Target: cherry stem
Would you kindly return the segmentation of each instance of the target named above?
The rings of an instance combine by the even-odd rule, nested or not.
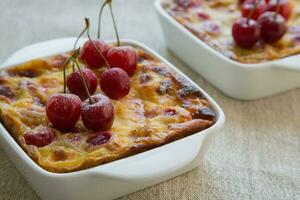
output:
[[[275,19],[276,20],[278,13],[279,15],[280,7],[280,0],[277,0],[276,10]]]
[[[69,63],[73,58],[73,55],[72,55],[64,62],[63,67],[63,74],[64,88],[64,92],[66,95],[66,68]]]
[[[90,36],[89,31],[89,27],[90,25],[89,20],[90,19],[86,18],[86,26],[88,27],[87,30],[87,36],[89,40],[92,44],[93,46],[102,58],[104,61],[107,67],[107,68],[111,68],[107,60],[100,49],[95,45]]]
[[[117,46],[120,46],[120,40],[116,24],[115,18],[113,13],[112,4],[112,0],[108,0],[106,1],[109,5],[110,11],[113,22],[114,27],[116,36],[117,38]]]
[[[73,50],[74,50],[74,53],[76,51],[76,47],[79,40],[87,30],[88,28],[87,24],[86,26],[81,33],[80,33],[75,42]],[[87,20],[87,18],[84,19]]]
[[[261,0],[256,0],[258,1],[253,1],[253,6],[254,6],[251,10],[247,17],[247,25],[249,25],[249,22],[251,18],[254,13],[255,9],[256,9],[258,4]]]
[[[75,72],[75,65],[73,61],[72,66],[72,71]]]
[[[97,38],[100,39],[101,29],[101,24],[102,14],[104,9],[108,2],[106,0],[102,5],[99,13],[98,22],[98,27]]]
[[[77,68],[80,73],[81,78],[84,85],[85,90],[88,96],[89,102],[91,104],[93,104],[93,101],[91,97],[90,93],[88,89],[87,82],[83,74],[79,64],[76,58],[74,58],[74,62]]]
[[[79,35],[75,42],[74,47],[74,52],[72,57],[73,59],[73,65],[75,64],[77,68],[80,73],[81,79],[83,83],[85,91],[88,96],[89,102],[91,105],[93,102],[93,101],[91,97],[90,93],[88,89],[87,82],[82,72],[79,64],[77,60],[78,57],[80,53],[80,48],[76,50],[77,43],[82,36],[87,30],[88,32],[89,26],[89,19],[87,18],[85,18],[85,23],[86,25],[82,32]]]

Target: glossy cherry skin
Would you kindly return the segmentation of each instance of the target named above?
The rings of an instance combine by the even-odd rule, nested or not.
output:
[[[82,108],[82,114],[81,112],[82,121],[86,128],[90,129],[94,131],[104,131],[108,130],[112,127],[114,119],[114,108],[112,103],[109,98],[101,94],[97,94],[92,96],[93,102],[92,104],[87,100],[83,103]]]
[[[137,61],[138,57],[136,52],[132,47],[128,46],[121,46],[117,47],[114,47],[109,50],[107,56],[108,61],[110,65],[110,67],[117,67],[121,68],[128,73],[129,76],[132,76],[134,73],[136,69],[137,65]]]
[[[259,1],[257,4],[255,9],[253,8],[255,7],[254,2],[255,4],[255,0],[246,0],[242,5],[241,12],[242,10],[242,16],[246,18],[251,14],[251,19],[257,20],[260,15],[267,9],[267,6],[265,2],[263,1]],[[252,11],[253,9],[254,9],[254,11]],[[251,13],[252,12],[254,13]]]
[[[257,22],[251,19],[248,20],[247,18],[240,18],[233,24],[232,31],[233,38],[236,44],[241,47],[246,48],[251,48],[259,41],[260,37],[260,30],[258,25]]]
[[[277,14],[274,12],[267,12],[265,13],[259,17],[258,22],[260,26],[261,32],[261,36],[265,43],[272,43],[277,41],[281,39],[286,32],[287,30],[286,20],[279,14],[275,15]]]
[[[288,20],[292,14],[293,10],[293,6],[290,0],[280,0],[279,3],[279,14],[283,16],[286,20]],[[270,0],[268,4],[268,6],[267,10],[270,11],[276,12],[277,10],[277,0]]]
[[[67,80],[67,86],[70,92],[79,96],[81,100],[84,100],[88,98],[88,96],[84,87],[84,84],[82,80],[80,72],[78,70],[68,75]],[[94,72],[91,70],[87,68],[82,68],[84,69],[81,69],[83,75],[86,81],[88,89],[91,95],[93,95],[95,92],[97,88],[98,82],[97,78]]]
[[[203,1],[204,0],[177,0],[177,3],[179,6],[184,8],[197,7],[201,6],[201,5]]]
[[[37,147],[43,147],[51,143],[55,138],[55,134],[50,128],[44,127],[42,127],[35,130],[33,130],[24,134],[24,138],[27,145],[33,145]]]
[[[104,59],[94,46],[95,45],[102,53],[104,57],[106,57],[109,49],[109,46],[103,41],[99,39],[93,39],[92,42],[90,40],[86,41],[80,51],[80,57],[81,59],[88,67],[93,68],[101,68],[105,63]]]
[[[79,97],[73,94],[70,94],[58,93],[53,95],[47,100],[46,107],[46,112],[48,119],[53,125],[56,128],[60,130],[68,130],[72,129],[78,120],[80,116],[81,112],[81,101]]]
[[[98,132],[100,133],[96,133],[87,139],[87,143],[88,143],[95,146],[100,145],[107,143],[111,139],[112,135],[110,132]]]
[[[125,71],[120,68],[111,68],[102,73],[100,80],[100,85],[101,89],[109,98],[114,99],[120,99],[127,95],[130,91],[131,86],[130,79],[128,75]]]

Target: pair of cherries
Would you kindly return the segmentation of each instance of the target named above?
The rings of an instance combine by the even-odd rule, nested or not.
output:
[[[235,43],[239,46],[245,48],[250,48],[254,47],[257,42],[261,39],[267,43],[272,43],[276,42],[281,39],[286,32],[287,28],[286,22],[292,14],[292,8],[291,4],[289,0],[247,0],[243,1],[239,1],[242,3],[242,18],[238,19],[233,25],[232,29],[232,33]]]
[[[71,94],[58,93],[51,96],[47,102],[46,109],[46,113],[49,120],[55,128],[64,131],[72,129],[81,116],[82,121],[85,126],[89,129],[96,131],[105,131],[111,128],[114,118],[114,108],[112,103],[109,98],[104,95],[100,94],[96,94],[91,96],[91,101],[87,100],[81,103],[81,99],[77,95]]]

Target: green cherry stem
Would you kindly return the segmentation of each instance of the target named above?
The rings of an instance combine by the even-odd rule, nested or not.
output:
[[[74,58],[74,62],[77,68],[80,73],[81,78],[84,85],[85,90],[88,96],[89,102],[91,105],[93,102],[93,101],[91,97],[90,92],[89,92],[86,80],[83,74],[79,64],[76,58]]]
[[[64,88],[64,92],[66,95],[66,86],[67,88],[66,83],[66,68],[67,66],[73,58],[73,55],[72,55],[64,62],[63,67],[63,74]]]
[[[74,64],[77,68],[80,74],[81,79],[83,83],[85,91],[88,97],[89,101],[90,104],[94,103],[91,97],[90,92],[89,93],[87,82],[83,74],[77,59],[80,53],[80,48],[76,49],[77,44],[79,40],[83,35],[89,28],[89,19],[87,18],[85,18],[85,23],[86,25],[82,32],[79,35],[75,42],[74,47],[74,51],[72,56],[73,60],[73,66]]]
[[[101,29],[101,24],[102,14],[104,9],[108,2],[106,0],[101,6],[101,8],[99,14],[98,21],[98,25],[97,38],[100,39]]]
[[[86,26],[81,33],[80,33],[75,42],[73,50],[74,50],[74,53],[76,51],[76,47],[79,40],[87,30],[88,28],[88,26]],[[86,17],[85,20],[87,19]]]
[[[107,68],[111,68],[107,60],[101,51],[94,43],[90,36],[89,31],[90,23],[88,18],[85,18],[86,27],[88,27],[87,30],[87,36],[89,40],[92,44],[93,46],[105,62],[105,63],[107,67]]]
[[[83,35],[85,33],[87,29],[87,27],[85,27],[85,28],[79,35],[76,40],[74,44],[73,50],[74,54],[75,54],[76,50],[76,47],[79,40]],[[75,66],[74,61],[72,65],[73,73],[75,70]],[[76,57],[77,59],[78,55],[73,55],[73,57]]]
[[[72,66],[72,71],[75,72],[75,65],[73,61]]]
[[[112,4],[112,0],[107,0],[107,1],[109,5],[111,15],[113,22],[114,27],[116,36],[117,38],[117,46],[120,46],[120,40],[116,24],[115,18],[113,12]]]

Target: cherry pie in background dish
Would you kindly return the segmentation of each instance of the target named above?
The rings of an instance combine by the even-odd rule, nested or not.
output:
[[[249,49],[240,47],[235,43],[232,34],[232,27],[235,21],[240,18],[242,14],[241,9],[241,1],[233,0],[163,0],[163,6],[167,13],[172,16],[175,20],[181,24],[197,37],[204,42],[225,56],[233,60],[243,63],[259,63],[278,59],[300,53],[300,1],[290,0],[282,0],[282,2],[289,1],[290,14],[286,21],[287,29],[285,34],[279,41],[272,43],[266,43],[261,40],[256,43],[254,47]]]
[[[36,163],[46,170],[59,173],[75,171],[106,163],[148,150],[195,133],[210,127],[215,123],[215,114],[209,103],[196,88],[158,59],[141,49],[134,47],[139,57],[136,72],[130,77],[131,89],[129,94],[120,100],[112,100],[115,112],[114,122],[111,129],[103,132],[95,132],[87,129],[80,119],[72,130],[64,132],[54,128],[46,116],[45,107],[47,100],[51,95],[62,92],[63,84],[63,78],[62,74],[63,64],[70,55],[70,53],[61,54],[40,59],[33,60],[20,65],[5,69],[0,71],[0,118],[2,123],[20,145]],[[29,132],[30,135],[39,134],[39,143],[29,144],[35,138],[27,138],[27,143],[24,138]],[[103,71],[99,69],[92,69],[98,78]],[[95,93],[102,93],[98,87]],[[71,72],[70,66],[67,73]]]

